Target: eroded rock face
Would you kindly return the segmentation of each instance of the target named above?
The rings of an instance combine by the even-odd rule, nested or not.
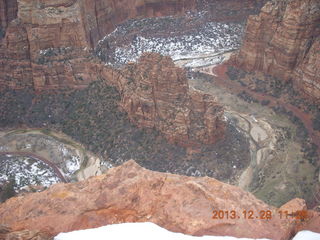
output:
[[[301,86],[302,90],[309,95],[316,97],[318,99],[320,99],[320,36],[318,36],[314,41],[308,53],[302,61],[297,67],[294,71],[293,76],[294,81],[296,82],[298,86]],[[319,23],[320,25],[320,20]]]
[[[47,234],[42,232],[25,230],[19,231],[11,231],[13,230],[3,225],[0,225],[0,239],[7,240],[17,239],[22,240],[50,240],[54,238],[52,237],[51,237]]]
[[[80,1],[75,0],[43,1],[19,0],[16,8],[18,14],[9,14],[13,11],[7,8],[12,5],[9,1],[3,0],[0,3],[1,25],[6,27],[9,23],[5,38],[0,43],[0,87],[21,88],[32,87],[37,90],[86,87],[89,83],[103,77],[103,65],[95,58],[89,50],[107,33],[114,29],[118,23],[130,18],[137,16],[149,17],[174,14],[178,14],[193,8],[193,2],[184,0],[170,1],[136,1],[128,3],[127,1],[92,0]]]
[[[26,29],[22,25],[21,27],[20,21],[16,20],[11,22],[9,28],[7,29],[5,38],[0,41],[0,88],[7,87],[16,89],[29,87],[33,87],[32,74],[32,68],[31,64],[29,47]]]
[[[129,64],[122,72],[121,84],[119,86],[122,97],[121,101],[121,105],[128,114],[129,118],[139,126],[150,128],[155,128],[162,132],[167,137],[169,141],[185,146],[193,145],[194,146],[200,143],[211,144],[217,141],[223,134],[224,130],[223,113],[223,109],[211,95],[201,93],[195,90],[189,89],[188,81],[186,75],[185,70],[176,67],[170,57],[166,57],[153,53],[147,53],[142,56],[137,64]]]
[[[18,18],[10,22],[5,38],[1,40],[0,77],[0,87],[20,88],[33,87],[38,90],[44,88],[48,89],[66,87],[81,87],[96,79],[90,77],[90,81],[84,76],[80,82],[78,78],[83,74],[88,75],[93,71],[85,71],[92,66],[91,62],[87,63],[86,58],[89,55],[82,49],[88,46],[82,22],[81,15],[80,1],[46,1],[43,3],[38,1],[20,0],[18,3]]]
[[[256,16],[250,16],[248,19],[246,34],[244,41],[236,60],[237,64],[249,71],[257,70],[277,77],[284,80],[293,79],[299,88],[300,88],[308,94],[318,99],[320,98],[319,89],[320,78],[319,71],[320,67],[319,58],[320,13],[320,2],[317,0],[309,0],[305,1],[295,0],[288,0],[284,1],[274,0],[268,2],[262,9],[260,14]]]
[[[0,223],[9,227],[14,231],[26,229],[30,231],[48,232],[52,236],[60,232],[66,232],[79,229],[92,228],[110,224],[128,222],[153,222],[172,231],[195,235],[230,235],[239,237],[266,238],[277,240],[284,240],[289,238],[296,223],[290,220],[280,219],[275,208],[267,205],[250,194],[238,188],[207,177],[203,178],[195,178],[155,172],[141,168],[132,160],[120,166],[109,170],[107,174],[92,178],[82,182],[67,184],[58,184],[43,192],[10,199],[0,206]],[[273,216],[270,220],[252,219],[245,219],[242,214],[244,210],[252,210],[258,216],[261,211],[272,210]],[[212,210],[223,210],[228,211],[235,210],[240,218],[232,219],[213,219]]]
[[[39,1],[25,0],[14,1],[0,0],[0,17],[1,29],[7,28],[5,38],[0,41],[0,87],[20,88],[33,87],[37,90],[64,88],[69,87],[74,88],[85,87],[90,82],[96,80],[95,75],[101,76],[102,66],[92,59],[92,53],[87,54],[89,50],[96,46],[97,42],[107,34],[114,30],[116,26],[126,20],[137,17],[152,17],[168,15],[178,15],[190,10],[213,10],[212,15],[218,19],[234,19],[233,12],[237,18],[242,19],[257,8],[265,0],[248,0],[244,2],[220,0],[218,1],[226,1],[226,5],[221,3],[218,11],[213,11],[217,5],[217,0],[212,2],[191,0],[134,0],[126,1],[104,0],[86,0],[82,1],[76,0],[43,0]]]
[[[126,1],[107,0],[85,0],[82,9],[82,15],[88,39],[92,47],[95,46],[97,42],[107,34],[113,31],[117,25],[128,19],[139,17],[155,17],[171,15],[177,15],[182,14],[189,10],[194,10],[196,6],[195,0],[133,0]]]
[[[17,17],[17,13],[18,7],[17,0],[1,0],[0,3],[0,40],[4,33],[9,23]]]

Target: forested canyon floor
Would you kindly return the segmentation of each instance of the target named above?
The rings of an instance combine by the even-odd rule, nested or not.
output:
[[[134,88],[129,89],[127,97],[123,98],[125,88],[107,86],[119,79],[116,72],[105,74],[101,63],[97,61],[90,51],[81,49],[80,59],[76,48],[47,48],[40,50],[36,59],[39,73],[42,67],[48,68],[41,92],[36,91],[31,87],[13,90],[9,89],[3,90],[1,96],[1,128],[44,128],[65,133],[98,155],[107,166],[109,162],[117,166],[130,159],[134,159],[143,166],[153,170],[196,176],[210,176],[231,183],[237,184],[255,193],[264,200],[275,205],[280,205],[294,197],[304,197],[310,204],[315,205],[313,190],[317,188],[319,172],[315,148],[308,139],[303,126],[299,121],[297,126],[278,111],[273,111],[267,106],[261,106],[248,92],[236,92],[228,91],[228,84],[223,88],[219,87],[213,76],[199,73],[189,72],[189,86],[213,96],[226,108],[224,117],[227,121],[225,136],[215,144],[184,148],[169,144],[162,134],[167,132],[153,129],[139,129],[133,124],[139,116],[127,101],[135,101],[138,106],[145,110],[158,103],[156,101],[150,105],[148,87],[157,86],[156,79],[133,78],[134,86],[140,86],[141,90],[135,92]],[[240,47],[244,20],[216,22],[210,20],[206,11],[179,17],[164,17],[130,20],[122,24],[99,42],[94,52],[101,60],[119,68],[127,67],[125,79],[130,79],[132,64],[144,51],[155,51],[172,56],[177,64],[197,71],[201,68],[210,68],[223,61],[226,54]],[[167,68],[160,69],[156,65],[158,57],[151,57],[147,62],[154,62],[148,66],[146,62],[138,64],[134,74],[151,76],[155,74],[167,78],[163,71],[179,72],[169,64]],[[70,69],[60,72],[60,65],[64,62],[74,61],[74,57],[76,63],[72,63]],[[124,107],[127,103],[127,110],[132,112],[128,115],[117,106],[121,100]],[[148,123],[156,120],[143,113],[142,124],[148,117]],[[240,83],[245,84],[241,78],[242,72],[233,75]],[[88,81],[96,74],[97,81],[90,84]],[[47,66],[56,66],[58,71],[52,72]],[[51,86],[66,88],[61,90],[50,90]],[[174,77],[168,76],[168,87],[171,80],[178,80]],[[140,103],[145,97],[149,99],[144,105]],[[77,81],[69,81],[69,73]],[[73,90],[74,85],[85,89]],[[155,126],[161,125],[167,127],[160,120]],[[256,86],[262,86],[265,82],[259,81]],[[123,85],[131,85],[131,80]],[[268,102],[258,101],[264,105]],[[147,70],[142,69],[146,64]],[[123,65],[129,62],[129,66]]]

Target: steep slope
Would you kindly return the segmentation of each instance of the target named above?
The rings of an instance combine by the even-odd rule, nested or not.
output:
[[[18,18],[10,22],[5,36],[0,43],[0,51],[1,55],[0,62],[0,87],[21,88],[32,87],[38,90],[46,88],[50,89],[70,87],[83,87],[95,79],[91,74],[99,75],[94,62],[89,59],[91,55],[83,48],[90,47],[86,40],[86,35],[81,18],[81,8],[80,1],[47,1],[44,3],[34,1],[20,0],[18,7]]]
[[[243,68],[249,71],[253,71],[257,70],[265,73],[270,74],[283,80],[293,80],[297,87],[312,97],[320,100],[319,87],[320,80],[319,69],[320,69],[319,56],[320,20],[320,2],[317,0],[308,0],[304,1],[296,0],[288,0],[284,1],[276,0],[268,2],[262,9],[259,15],[249,17],[247,25],[246,32],[242,48],[236,58],[236,63]]]
[[[235,20],[244,19],[258,8],[264,0],[248,0],[240,4],[234,0],[207,1],[203,0],[196,1],[178,0],[134,0],[126,1],[104,0],[58,0],[37,1],[25,0],[14,1],[0,0],[0,22],[2,35],[6,33],[5,37],[0,42],[0,87],[20,88],[33,87],[38,90],[64,88],[68,87],[75,88],[84,87],[94,80],[94,74],[101,76],[101,67],[96,60],[92,59],[91,49],[95,47],[100,39],[115,29],[117,25],[129,19],[137,17],[157,17],[167,15],[179,15],[191,10],[210,10],[213,19],[228,20]],[[219,11],[214,10],[218,4]]]
[[[130,64],[122,71],[119,86],[122,97],[121,101],[121,105],[128,114],[129,118],[139,126],[144,127],[153,128],[154,127],[164,134],[172,142],[176,142],[183,146],[195,146],[202,143],[207,144],[212,144],[222,137],[225,129],[225,123],[222,121],[223,117],[223,109],[211,95],[205,94],[195,90],[189,89],[188,81],[185,70],[176,67],[170,57],[164,57],[155,53],[144,54],[136,64]]]
[[[17,15],[18,5],[16,0],[1,0],[0,3],[0,39],[2,38],[9,23],[17,17]]]

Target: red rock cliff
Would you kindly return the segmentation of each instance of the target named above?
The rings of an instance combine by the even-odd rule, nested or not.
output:
[[[0,0],[0,21],[2,28],[8,26],[5,38],[0,43],[0,88],[8,86],[12,88],[22,88],[28,86],[34,87],[38,90],[71,87],[83,87],[100,76],[101,68],[97,61],[92,59],[92,54],[87,51],[96,45],[98,40],[114,29],[120,23],[128,19],[136,17],[149,17],[182,14],[187,11],[196,9],[209,10],[214,18],[223,19],[245,18],[249,13],[257,8],[264,0],[248,0],[241,2],[234,0],[214,0],[210,1],[200,0],[132,0],[128,1],[102,0],[41,0],[37,1],[31,0],[19,0],[18,6],[15,0]],[[97,70],[97,77],[93,76]]]
[[[222,120],[223,116],[223,108],[215,100],[212,96],[189,89],[188,82],[185,71],[183,69],[176,67],[170,57],[165,57],[155,53],[147,53],[142,56],[137,64],[129,64],[122,72],[120,90],[122,97],[121,104],[129,116],[129,118],[139,126],[152,128],[154,127],[164,134],[171,142],[175,142],[183,146],[194,146],[200,143],[211,144],[215,142],[223,136],[225,125]]]
[[[231,235],[239,237],[262,238],[269,238],[275,240],[288,240],[297,225],[290,219],[280,219],[277,209],[264,203],[257,199],[253,195],[238,188],[207,177],[203,178],[197,178],[154,172],[142,168],[133,161],[129,161],[123,165],[109,170],[106,174],[81,182],[69,184],[58,184],[45,191],[11,199],[0,205],[0,224],[6,225],[14,231],[29,230],[29,233],[44,232],[54,235],[61,232],[97,227],[110,224],[129,222],[153,222],[172,231],[196,235]],[[243,216],[243,210],[252,210],[258,217],[261,211],[271,211],[273,215],[270,220],[256,219],[248,219]],[[305,209],[305,204],[303,200],[294,200],[283,206],[280,210],[294,212]],[[213,219],[212,210],[236,211],[239,218],[231,219],[224,218],[218,219]]]
[[[214,20],[244,20],[251,13],[261,8],[262,4],[267,0],[245,0],[241,1],[233,0],[154,0],[132,0],[128,1],[106,0],[85,0],[83,11],[83,17],[86,28],[87,36],[92,46],[96,44],[98,40],[108,33],[115,29],[116,25],[130,18],[143,17],[152,17],[172,15],[179,15],[191,10],[208,11]]]
[[[8,6],[15,5],[8,1],[0,0],[1,25],[8,26],[5,37],[0,42],[0,87],[23,88],[29,86],[38,90],[70,87],[74,88],[85,87],[90,82],[100,77],[104,66],[88,51],[103,36],[115,28],[118,23],[135,16],[157,16],[167,14],[178,14],[193,8],[192,1],[179,0],[173,1],[130,1],[129,5],[127,1],[91,0],[80,1],[74,0],[48,0],[44,1],[20,0],[18,6],[18,18],[12,21],[15,16]]]
[[[186,11],[195,9],[196,5],[196,0],[132,0],[128,1],[108,0],[85,0],[82,6],[82,17],[87,35],[88,42],[93,46],[108,33],[114,30],[118,24],[124,22],[125,20],[137,17],[152,17],[172,15],[177,15],[185,13]]]
[[[284,80],[293,80],[298,88],[313,97],[320,99],[320,76],[319,71],[320,67],[319,56],[320,22],[320,2],[317,0],[308,0],[304,1],[298,0],[290,0],[284,1],[274,0],[268,2],[262,9],[260,14],[256,16],[250,16],[248,20],[244,41],[236,60],[238,65],[250,71],[258,70]]]
[[[16,0],[0,0],[0,31],[1,29],[0,36],[1,39],[1,36],[5,31],[9,23],[17,17],[18,5]]]
[[[0,50],[1,55],[0,60],[0,87],[7,86],[14,88],[21,88],[29,86],[39,89],[82,85],[96,79],[86,79],[83,81],[76,81],[77,77],[82,72],[77,72],[78,69],[86,69],[86,65],[75,63],[89,54],[83,54],[83,48],[88,46],[86,39],[84,30],[80,15],[80,3],[76,1],[63,0],[57,1],[44,1],[20,0],[18,7],[18,18],[10,22],[6,32],[5,38],[0,42],[1,45]],[[69,53],[73,50],[73,55]],[[69,48],[67,52],[65,48]]]

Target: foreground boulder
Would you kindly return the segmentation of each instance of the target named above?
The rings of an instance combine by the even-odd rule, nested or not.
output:
[[[276,208],[270,206],[257,199],[253,195],[238,188],[207,177],[201,178],[188,177],[150,171],[142,168],[133,161],[129,161],[121,166],[109,170],[106,174],[81,182],[69,184],[58,184],[43,192],[10,199],[0,206],[0,223],[16,231],[28,230],[34,232],[45,232],[52,236],[62,232],[98,227],[111,224],[130,222],[152,222],[171,231],[194,235],[229,235],[238,237],[261,238],[269,238],[275,240],[285,240],[292,236],[297,225],[292,219],[280,218]],[[296,200],[297,204],[291,202],[285,209],[294,212],[293,206],[298,206],[298,210],[305,209],[303,201]],[[229,211],[229,219],[226,213],[214,219],[214,210]],[[271,211],[272,215],[269,219],[261,219],[264,215],[262,211]],[[233,220],[231,211],[236,211],[236,216]],[[247,216],[244,215],[243,211],[247,211]]]

